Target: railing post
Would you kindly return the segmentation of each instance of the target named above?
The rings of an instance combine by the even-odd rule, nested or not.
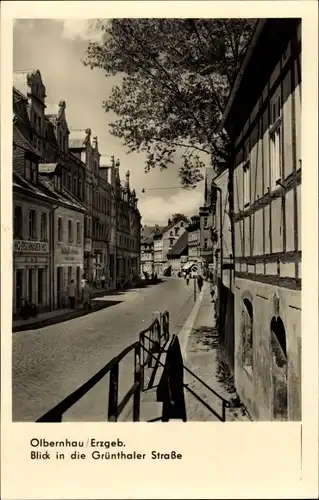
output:
[[[226,420],[226,407],[224,399],[222,402],[222,421],[225,422]]]
[[[116,363],[110,370],[109,386],[109,390],[108,413],[108,421],[117,422],[118,414],[118,390],[119,368],[119,363]]]
[[[155,326],[155,334],[153,338],[154,343],[152,347],[152,352],[159,352],[160,348],[160,342],[162,326],[162,317],[161,312],[157,311],[153,313],[153,315],[152,322],[156,321]]]
[[[167,310],[165,313],[165,335],[166,333],[165,340],[168,341],[169,339],[169,313]]]
[[[134,383],[138,383],[138,385],[136,389],[135,390],[133,398],[133,421],[135,422],[139,421],[140,417],[140,409],[141,387],[141,368],[140,349],[140,345],[139,345],[135,347],[134,354]]]
[[[145,354],[144,345],[145,339],[143,334],[141,334],[140,337],[140,360],[141,378],[141,391],[144,391],[144,385],[145,379],[144,375],[145,363]]]

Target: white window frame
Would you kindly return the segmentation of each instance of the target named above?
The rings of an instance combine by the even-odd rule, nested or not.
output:
[[[35,209],[29,209],[28,218],[28,227],[29,239],[32,240],[37,240],[37,213]],[[32,224],[30,224],[31,222],[31,214],[35,217],[33,218],[32,216]],[[31,228],[31,232],[30,230]]]
[[[80,221],[76,221],[76,239],[77,245],[80,245],[81,243],[81,226]]]
[[[41,241],[47,241],[47,237],[48,231],[47,232],[48,226],[48,222],[47,213],[45,212],[41,212],[40,219],[40,237]]]
[[[63,242],[63,217],[58,217],[57,232],[57,236],[58,242]],[[60,227],[60,231],[59,228],[59,226]],[[60,233],[61,231],[61,234],[59,234]],[[60,226],[59,225],[60,222]]]
[[[282,179],[282,108],[280,87],[275,93],[270,102],[271,124],[269,131],[270,147],[270,171],[271,181],[270,179],[271,190],[275,190]]]

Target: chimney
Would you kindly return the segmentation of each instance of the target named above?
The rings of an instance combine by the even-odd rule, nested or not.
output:
[[[116,184],[116,174],[115,161],[114,156],[111,157],[110,178],[110,182],[113,188],[115,188]]]
[[[120,161],[118,158],[115,164],[115,169],[116,177],[119,178],[120,178],[119,169],[120,165]]]
[[[65,100],[61,99],[59,103],[59,108],[60,106],[61,110],[65,110],[66,108],[66,104]]]
[[[126,173],[126,177],[125,186],[128,191],[130,188],[130,171],[127,171]]]
[[[168,225],[171,224],[171,219],[169,217],[168,221]]]

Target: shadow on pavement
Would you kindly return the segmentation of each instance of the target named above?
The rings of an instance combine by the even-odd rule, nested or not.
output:
[[[17,326],[12,329],[13,332],[21,331],[34,330],[42,328],[48,326],[64,322],[96,312],[103,309],[122,303],[122,301],[116,300],[106,300],[100,299],[93,302],[92,306],[92,310],[85,310],[82,308],[77,309],[73,311],[70,311],[65,314],[58,316],[37,321],[30,323]]]
[[[151,287],[165,282],[165,280],[159,279],[155,282],[150,281],[152,280],[146,281],[144,280],[139,283],[133,285],[128,287],[110,291],[105,290],[101,290],[94,294],[94,298],[95,298],[118,295],[122,295],[134,290],[138,289],[142,289]]]

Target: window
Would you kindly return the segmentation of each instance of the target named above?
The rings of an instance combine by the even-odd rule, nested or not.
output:
[[[79,179],[78,192],[78,197],[82,198],[82,181],[83,180]]]
[[[248,207],[250,203],[250,166],[248,161],[243,167],[244,187],[244,191],[243,195],[244,199],[244,207]]]
[[[70,283],[72,279],[72,266],[68,266],[68,283]]]
[[[180,223],[180,227],[184,227],[184,223],[182,220]]]
[[[170,246],[173,246],[174,242],[174,239],[172,238],[170,238],[169,242],[170,240]]]
[[[22,212],[22,207],[18,205],[16,207],[15,205],[14,218],[14,237],[18,238],[22,238],[23,219],[21,218],[23,217]]]
[[[282,151],[281,142],[281,100],[279,91],[278,90],[271,101],[271,127],[269,132],[270,136],[270,155],[271,177],[271,185],[272,189],[275,189],[277,185],[277,182],[281,180],[282,174],[282,164],[281,155]]]
[[[25,160],[25,179],[29,181],[31,180],[31,164],[30,160],[26,159]]]
[[[77,195],[77,186],[78,186],[77,182],[77,178],[75,176],[73,183],[73,192],[76,197]]]
[[[68,183],[67,187],[70,192],[71,188],[71,174],[69,171],[68,176]]]
[[[34,210],[29,210],[29,238],[34,239],[36,239],[36,211]]]
[[[40,235],[41,241],[46,241],[47,239],[47,214],[43,212],[42,211],[41,216],[40,231]]]
[[[208,217],[205,217],[204,220],[204,228],[207,228],[208,224]]]
[[[76,224],[77,244],[81,244],[81,234],[80,229],[81,231],[80,223],[78,220]]]
[[[41,133],[42,121],[41,123],[41,118],[42,117],[38,116],[38,129]]]
[[[58,220],[58,241],[61,242],[63,241],[63,221],[62,217],[59,217]]]
[[[205,239],[204,242],[204,249],[207,249],[208,247],[208,239]]]
[[[253,362],[253,308],[252,304],[249,300],[245,298],[242,303],[241,324],[242,347],[243,361],[243,365],[247,371],[251,371]]]
[[[73,228],[72,221],[70,220],[68,220],[68,243],[72,243],[73,241]]]
[[[61,187],[62,189],[61,183],[62,185],[61,180],[61,176],[59,175],[55,175],[55,189],[59,192],[61,192]]]
[[[176,227],[175,230],[175,236],[178,236],[179,232],[179,227]]]

